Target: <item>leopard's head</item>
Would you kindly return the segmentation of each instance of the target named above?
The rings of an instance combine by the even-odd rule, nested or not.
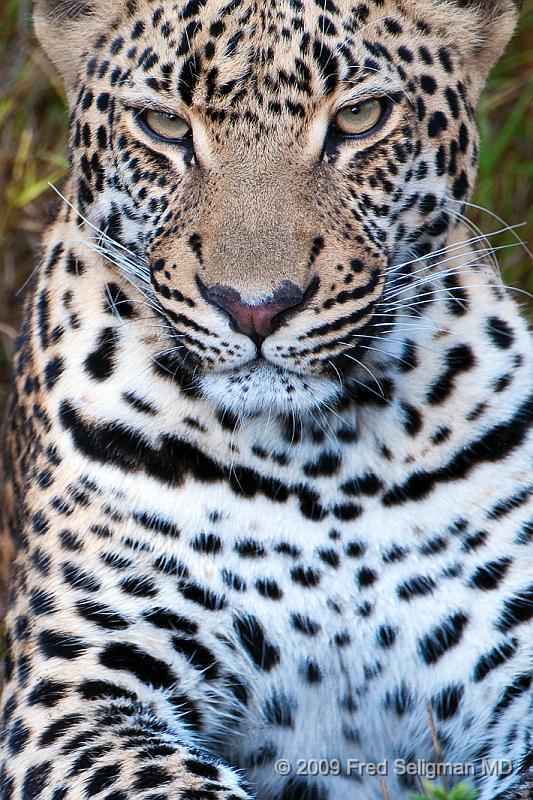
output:
[[[474,108],[488,71],[512,34],[518,10],[514,0],[363,0],[36,0],[36,31],[64,80],[72,110],[71,146],[73,201],[79,212],[107,235],[97,243],[165,319],[165,339],[161,348],[198,391],[220,408],[243,414],[267,411],[299,413],[339,397],[344,379],[362,357],[360,343],[393,320],[394,312],[383,299],[390,274],[401,269],[406,276],[418,259],[439,249],[455,225],[473,186],[478,155]]]

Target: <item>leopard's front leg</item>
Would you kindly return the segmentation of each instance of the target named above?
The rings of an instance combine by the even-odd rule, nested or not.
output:
[[[4,709],[6,720],[3,736],[4,746],[0,790],[3,800],[13,797],[30,798],[76,799],[104,795],[110,800],[142,797],[202,799],[225,800],[249,800],[250,796],[245,790],[237,773],[190,743],[190,735],[185,731],[172,730],[144,704],[126,697],[111,697],[94,700],[82,696],[64,681],[49,678],[34,686],[28,704],[17,705],[8,694]],[[108,694],[120,694],[119,688],[108,684]],[[93,691],[105,693],[106,688]]]
[[[206,683],[219,696],[228,683],[227,670],[198,638],[198,625],[188,603],[176,596],[177,574],[161,574],[157,600],[152,596],[149,561],[143,574],[137,561],[109,557],[110,548],[101,548],[96,559],[75,551],[76,534],[71,529],[63,532],[63,560],[47,561],[41,543],[33,541],[28,553],[20,554],[14,568],[12,605],[6,620],[6,670],[0,738],[0,798],[70,800],[100,796],[113,800],[145,798],[192,800],[251,800],[238,773],[211,755],[203,743],[209,724],[209,710],[202,697]]]

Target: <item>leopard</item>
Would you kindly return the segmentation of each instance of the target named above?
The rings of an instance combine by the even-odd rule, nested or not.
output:
[[[56,198],[25,304],[3,437],[2,572],[6,584],[0,787],[1,800],[409,800],[434,766],[449,789],[466,779],[480,800],[523,800],[532,796],[532,617],[533,613],[532,342],[525,315],[497,268],[499,225],[491,234],[478,232],[468,216],[480,152],[475,109],[489,71],[508,43],[519,16],[519,3],[506,0],[35,0],[35,33],[62,80],[70,110],[69,177]]]

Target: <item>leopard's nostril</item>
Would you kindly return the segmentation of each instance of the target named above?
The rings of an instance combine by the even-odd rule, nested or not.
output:
[[[290,309],[296,310],[304,301],[304,294],[296,285],[285,281],[266,301],[254,303],[243,303],[239,293],[231,287],[218,285],[209,288],[203,287],[204,297],[211,303],[227,312],[234,323],[238,331],[248,336],[257,342],[263,341],[267,336],[274,332],[282,321],[282,314]]]

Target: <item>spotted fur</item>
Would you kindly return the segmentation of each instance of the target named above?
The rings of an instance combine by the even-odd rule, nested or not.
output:
[[[512,33],[518,10],[512,0],[268,0],[60,0],[37,0],[36,31],[63,78],[71,106],[71,176],[45,238],[43,258],[30,291],[14,366],[14,384],[5,436],[4,563],[11,567],[2,717],[1,800],[66,800],[91,797],[199,800],[376,800],[384,794],[378,776],[346,774],[348,759],[475,762],[480,800],[526,798],[532,749],[531,654],[533,512],[531,466],[532,344],[517,306],[501,283],[488,240],[469,233],[463,215],[475,178],[478,148],[474,109],[488,71]],[[375,95],[385,99],[381,125],[366,138],[342,137],[330,124],[339,108]],[[156,140],[138,119],[145,107],[185,117],[193,137],[172,145]],[[298,759],[339,759],[340,775],[296,775]],[[391,773],[385,780],[390,798],[409,798],[417,780]],[[513,774],[488,774],[482,765],[511,758]],[[291,776],[275,771],[280,757],[293,763]]]

